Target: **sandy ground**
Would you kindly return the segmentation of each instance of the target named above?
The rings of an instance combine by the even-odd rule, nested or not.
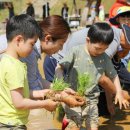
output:
[[[61,130],[61,122],[58,122],[56,115],[57,117],[57,115],[53,113],[47,112],[46,110],[42,109],[35,109],[37,110],[32,110],[29,117],[29,122],[27,126],[28,126],[28,130]],[[100,117],[100,123],[99,130],[130,130],[130,110],[117,110],[115,117],[112,118],[108,117]],[[86,129],[81,129],[84,130]]]

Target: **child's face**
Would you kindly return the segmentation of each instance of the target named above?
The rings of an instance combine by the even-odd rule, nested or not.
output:
[[[18,53],[19,57],[26,57],[32,52],[33,48],[33,47],[35,44],[37,40],[37,37],[33,38],[32,38],[25,40],[24,39],[20,41],[18,48]]]
[[[122,16],[124,17],[120,16],[118,17],[117,20],[121,26],[121,24],[125,24],[129,26],[130,26],[130,15],[128,16]]]
[[[105,52],[105,51],[108,47],[108,45],[101,43],[93,43],[87,42],[87,46],[89,54],[92,56],[98,56]]]
[[[67,37],[63,38],[65,39],[61,39],[54,41],[52,41],[51,38],[47,38],[47,40],[45,37],[45,39],[41,41],[42,51],[49,55],[55,54],[56,53],[60,50],[62,50],[64,44],[67,39]]]
[[[130,48],[130,45],[127,41],[124,33],[122,32],[121,36],[120,37],[120,43],[121,47],[125,49]]]

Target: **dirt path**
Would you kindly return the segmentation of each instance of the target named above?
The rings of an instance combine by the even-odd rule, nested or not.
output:
[[[28,130],[61,130],[61,122],[58,122],[56,118],[57,117],[54,117],[52,113],[45,111],[47,110],[39,109],[35,109],[37,110],[32,110],[30,115],[29,117]],[[130,130],[130,110],[117,110],[115,117],[111,118],[112,119],[108,118],[102,117],[100,119],[100,123],[99,130]]]

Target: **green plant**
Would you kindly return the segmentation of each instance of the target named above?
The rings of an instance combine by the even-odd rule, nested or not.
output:
[[[85,91],[89,85],[90,81],[90,76],[87,74],[79,74],[78,79],[78,86],[77,91],[80,96],[83,96]]]
[[[53,82],[53,87],[51,89],[55,91],[63,91],[64,89],[69,87],[69,84],[65,83],[64,79],[63,78],[61,79],[55,78]]]
[[[64,117],[65,113],[64,109],[61,104],[56,108],[57,115],[57,119],[58,121],[62,122],[62,121]]]
[[[64,90],[64,89],[69,87],[69,84],[65,83],[63,79],[61,79],[55,78],[53,81],[53,87],[52,85],[51,90],[54,90],[49,92],[48,92],[45,97],[45,99],[48,99],[57,100],[55,96],[57,94]]]

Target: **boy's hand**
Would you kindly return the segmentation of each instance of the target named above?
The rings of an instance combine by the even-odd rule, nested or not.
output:
[[[59,104],[59,103],[54,101],[50,99],[45,99],[47,100],[43,100],[44,104],[43,108],[44,108],[49,111],[51,112],[54,111]]]
[[[75,95],[76,93],[73,89],[69,88],[65,88],[64,91],[65,92],[72,95]]]
[[[116,105],[119,101],[119,106],[121,110],[122,108],[122,104],[126,110],[129,106],[129,102],[124,98],[122,91],[119,92],[117,92],[115,99],[115,103]]]
[[[61,101],[65,103],[67,105],[71,107],[81,106],[86,103],[85,102],[84,98],[76,95],[70,95],[64,91],[62,92],[61,93]]]
[[[68,97],[64,97],[63,96],[62,101],[70,107],[74,107],[81,106],[85,104],[85,101],[82,97],[69,95]]]
[[[44,90],[40,90],[38,94],[39,94],[39,95],[42,99],[46,99],[46,95],[53,93],[54,91],[50,89],[42,89]]]
[[[122,90],[122,91],[124,98],[130,102],[130,96],[128,92],[124,90]]]

